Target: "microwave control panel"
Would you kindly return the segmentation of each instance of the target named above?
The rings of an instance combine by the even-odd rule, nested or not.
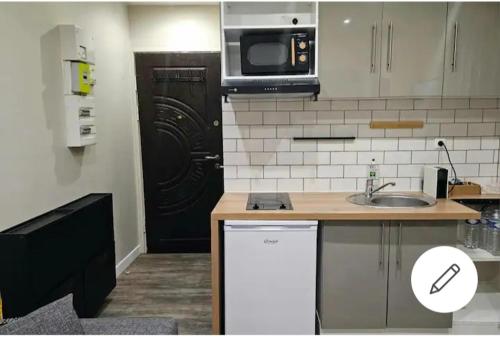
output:
[[[295,33],[294,35],[293,33],[293,38],[295,46],[296,62],[300,65],[308,64],[309,62],[309,38],[308,34],[304,33]]]

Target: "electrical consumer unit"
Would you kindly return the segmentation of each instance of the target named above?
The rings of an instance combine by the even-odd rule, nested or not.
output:
[[[64,93],[63,92],[66,124],[66,138],[68,147],[80,147],[96,143],[95,108],[93,94],[95,82],[94,72],[95,64],[93,37],[81,28],[74,25],[58,25],[59,33],[61,57],[63,71]]]

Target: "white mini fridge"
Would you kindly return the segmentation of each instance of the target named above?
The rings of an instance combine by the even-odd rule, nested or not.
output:
[[[224,322],[225,334],[315,334],[316,287],[317,221],[246,221],[226,221],[224,228]]]

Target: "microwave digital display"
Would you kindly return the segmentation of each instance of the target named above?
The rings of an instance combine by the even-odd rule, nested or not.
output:
[[[309,74],[311,59],[311,46],[308,33],[280,33],[264,34],[245,34],[240,37],[241,69],[243,75],[280,75]]]

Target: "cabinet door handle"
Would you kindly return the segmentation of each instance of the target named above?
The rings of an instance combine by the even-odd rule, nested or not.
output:
[[[402,222],[399,222],[398,231],[398,244],[396,256],[396,263],[397,267],[401,268],[401,263],[402,257],[401,259],[402,253],[401,249],[402,243]]]
[[[392,62],[393,41],[393,33],[394,29],[392,21],[391,21],[388,26],[388,38],[387,57],[387,62],[386,66],[387,72],[391,72]]]
[[[457,50],[458,30],[458,22],[455,22],[454,25],[453,45],[453,49],[451,67],[451,71],[454,72],[456,71],[457,59]]]
[[[370,65],[370,73],[374,73],[376,69],[375,63],[376,59],[376,47],[377,49],[376,43],[377,29],[377,25],[375,22],[372,26],[371,34],[371,46]]]
[[[385,263],[385,222],[383,221],[381,222],[380,233],[380,239],[379,258],[379,267],[383,267]]]
[[[291,38],[291,64],[294,68],[295,66],[295,39],[293,38]]]

